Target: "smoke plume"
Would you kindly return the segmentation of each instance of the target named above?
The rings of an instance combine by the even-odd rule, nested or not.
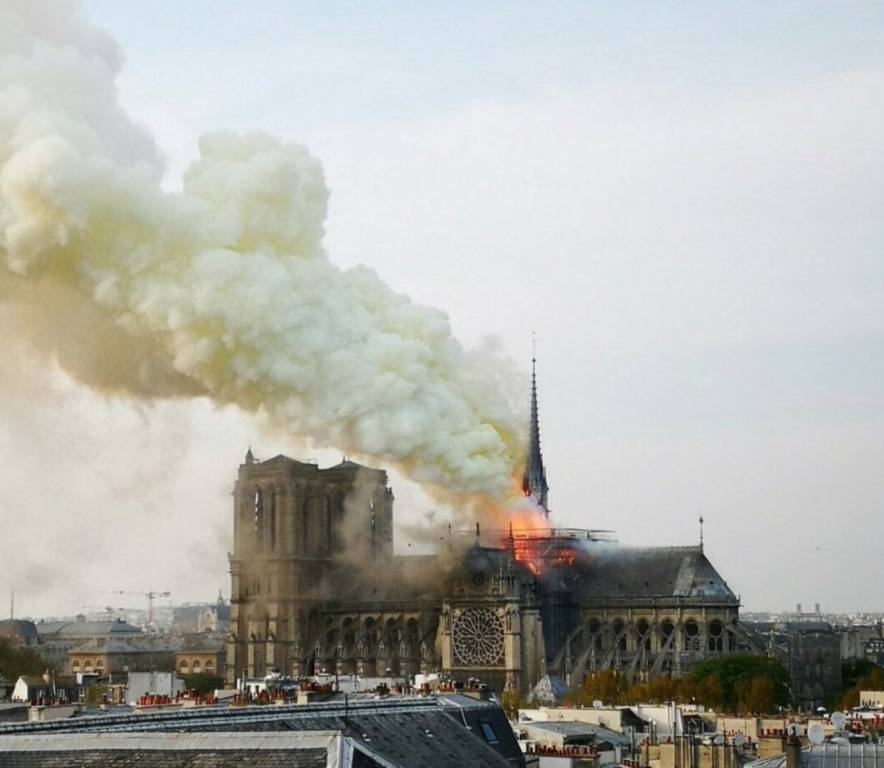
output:
[[[510,494],[523,436],[523,417],[500,379],[513,371],[468,352],[453,338],[446,315],[395,293],[365,266],[343,271],[331,264],[322,246],[328,194],[321,165],[303,146],[260,133],[203,135],[198,158],[184,173],[182,191],[166,192],[159,186],[163,170],[154,142],[119,106],[114,82],[123,58],[114,40],[82,19],[77,6],[68,3],[7,0],[0,11],[0,291],[0,299],[15,306],[12,333],[53,354],[74,378],[106,393],[147,399],[202,396],[264,415],[284,431],[382,463],[395,464],[416,481],[457,494],[503,498]]]

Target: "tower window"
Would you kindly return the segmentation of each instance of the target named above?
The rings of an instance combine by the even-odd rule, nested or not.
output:
[[[256,550],[260,551],[263,547],[264,531],[264,520],[263,497],[263,493],[261,489],[257,489],[255,493],[254,502],[254,531]]]

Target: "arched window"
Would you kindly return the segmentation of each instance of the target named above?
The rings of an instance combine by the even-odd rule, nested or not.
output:
[[[638,648],[642,648],[646,651],[651,651],[651,637],[650,626],[647,620],[641,618],[636,626],[636,644]]]
[[[197,660],[194,660],[192,670],[194,674],[200,674],[202,667],[199,659],[195,659]]]
[[[76,670],[79,670],[80,666],[80,660],[75,658],[72,662],[72,668]]]
[[[184,659],[182,659],[179,664],[179,669],[180,667],[181,672],[186,674],[188,672],[189,666],[188,660]]]
[[[257,552],[263,550],[264,530],[264,512],[263,491],[259,488],[255,490],[254,503],[254,530],[255,548]]]
[[[276,551],[277,547],[277,495],[275,490],[271,492],[270,501],[269,531],[270,535],[270,551]]]
[[[688,651],[700,651],[700,631],[697,622],[693,619],[688,619],[685,623],[684,628],[685,646]]]
[[[625,625],[623,621],[619,619],[616,619],[612,627],[612,644],[621,651],[626,651],[627,645],[627,639],[625,629]]]
[[[84,663],[84,668],[87,669],[91,670],[92,666],[92,660],[90,659],[86,659]]]
[[[588,625],[588,629],[590,636],[590,641],[596,651],[601,651],[603,647],[603,640],[600,621],[596,619],[591,619]]]
[[[724,628],[721,622],[717,620],[713,620],[708,627],[708,650],[720,652],[724,650]]]
[[[205,663],[205,669],[207,673],[210,673],[214,671],[214,663],[212,659],[207,659]]]

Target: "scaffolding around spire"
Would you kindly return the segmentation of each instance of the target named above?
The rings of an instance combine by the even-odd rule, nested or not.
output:
[[[531,496],[544,510],[548,516],[548,485],[546,479],[541,450],[536,375],[536,354],[532,338],[532,366],[531,405],[529,441],[525,471],[523,477],[523,493],[527,496]]]

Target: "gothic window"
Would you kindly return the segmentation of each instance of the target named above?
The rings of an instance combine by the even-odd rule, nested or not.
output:
[[[651,651],[651,639],[650,626],[646,620],[642,619],[637,623],[636,631],[637,647],[642,648],[646,651]]]
[[[325,501],[325,513],[324,517],[325,533],[325,550],[327,554],[331,554],[333,547],[333,536],[332,513],[332,499],[330,496],[326,496]]]
[[[720,621],[715,620],[710,623],[708,629],[708,650],[722,652],[724,648],[724,627]]]
[[[694,619],[690,619],[685,622],[684,630],[686,651],[700,651],[700,646],[699,627],[697,623]]]
[[[257,551],[263,550],[264,527],[263,491],[260,488],[255,490],[254,503],[254,528],[255,546]]]
[[[626,651],[627,645],[627,641],[624,622],[618,618],[614,623],[612,629],[612,639],[614,647],[622,651]]]
[[[592,619],[589,623],[588,628],[593,646],[596,650],[601,651],[603,646],[603,643],[600,622],[596,619]]]
[[[672,622],[668,620],[664,620],[660,626],[661,644],[661,648],[666,646],[667,642],[669,642],[674,633],[674,626]],[[670,650],[672,647],[670,644]]]
[[[504,626],[499,616],[489,608],[468,608],[459,615],[454,623],[453,636],[453,643],[455,655],[460,663],[467,666],[487,666],[499,664],[502,660],[504,643]]]
[[[302,554],[306,554],[308,550],[308,533],[309,529],[308,520],[308,505],[306,499],[301,505],[301,510],[300,514],[301,522],[301,528],[300,551]]]
[[[276,551],[277,547],[277,495],[275,490],[271,492],[270,501],[269,530],[270,534],[270,551]]]

